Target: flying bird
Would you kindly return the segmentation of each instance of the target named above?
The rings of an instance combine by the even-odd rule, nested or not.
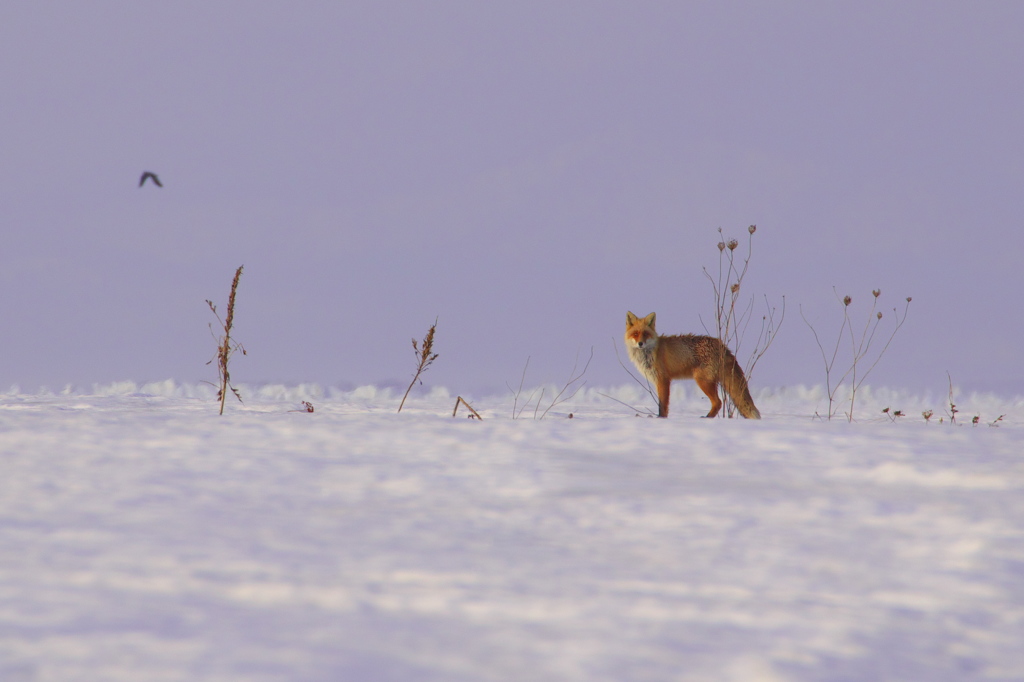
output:
[[[143,186],[147,179],[151,179],[157,186],[162,188],[163,186],[156,174],[149,171],[144,171],[140,178],[139,183],[139,187]]]

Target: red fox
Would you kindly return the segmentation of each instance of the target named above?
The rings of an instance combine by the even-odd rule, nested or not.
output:
[[[656,386],[659,400],[659,417],[668,417],[671,380],[692,378],[711,401],[711,410],[706,416],[710,418],[715,417],[723,405],[718,393],[718,384],[721,383],[741,414],[747,419],[760,419],[760,414],[751,397],[746,379],[740,366],[732,352],[719,339],[709,336],[689,335],[659,336],[655,329],[655,312],[640,318],[627,311],[625,341],[631,359],[643,375]]]

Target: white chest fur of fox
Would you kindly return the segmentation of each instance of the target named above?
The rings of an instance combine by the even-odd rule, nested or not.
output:
[[[673,379],[693,378],[711,402],[711,409],[706,417],[715,417],[723,405],[718,393],[718,386],[720,382],[744,418],[760,419],[760,415],[750,395],[746,379],[734,355],[721,341],[713,337],[693,335],[659,336],[655,328],[655,312],[641,318],[627,311],[625,342],[630,358],[642,374],[657,387],[660,417],[667,417],[670,397],[670,384]]]
[[[628,354],[631,360],[638,369],[649,381],[654,382],[656,381],[654,370],[655,358],[655,344],[650,342],[646,343],[643,347],[632,345],[627,342],[627,346]]]

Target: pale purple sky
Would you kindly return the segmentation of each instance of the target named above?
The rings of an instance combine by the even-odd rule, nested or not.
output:
[[[233,365],[237,382],[308,382],[343,386],[408,380],[414,366],[410,343],[438,317],[437,361],[425,381],[464,393],[516,384],[529,356],[527,383],[564,381],[578,349],[595,348],[588,383],[603,387],[630,381],[615,359],[627,310],[657,313],[661,333],[701,332],[713,303],[702,267],[717,268],[717,229],[742,238],[749,223],[759,225],[745,291],[788,304],[782,331],[753,374],[754,387],[823,383],[821,359],[799,306],[824,337],[834,338],[842,312],[832,291],[853,295],[853,316],[864,321],[874,287],[886,313],[913,295],[909,318],[868,383],[945,392],[947,370],[960,387],[1024,394],[1020,356],[1024,194],[1024,4],[1016,2],[684,3],[522,2],[63,3],[5,2],[0,9],[0,200],[4,241],[0,256],[0,386],[32,390],[124,380],[213,380],[207,297],[224,306],[234,268],[246,265],[238,296],[236,335],[250,351]],[[159,173],[165,188],[136,186],[143,169]]]

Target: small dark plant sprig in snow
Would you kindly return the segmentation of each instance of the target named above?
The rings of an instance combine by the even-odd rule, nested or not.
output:
[[[949,385],[948,402],[949,406],[947,410],[950,425],[956,424],[956,416],[960,411],[954,401],[954,391],[951,376],[947,370],[947,377],[949,381]],[[988,426],[993,427],[998,427],[1006,415],[1001,413],[997,418],[990,422],[988,422]],[[980,413],[971,418],[971,422],[972,426],[976,427],[982,422]],[[925,414],[926,422],[933,412],[929,409]],[[940,418],[941,424],[944,418]]]
[[[896,422],[898,418],[904,417],[905,413],[900,410],[891,411],[891,407],[885,407],[882,411],[892,422]]]
[[[214,337],[218,343],[217,354],[207,364],[212,364],[216,359],[219,377],[219,389],[217,397],[220,401],[219,415],[223,415],[227,391],[230,390],[241,403],[242,401],[239,391],[230,384],[229,361],[234,352],[240,350],[244,356],[246,352],[243,346],[230,337],[233,325],[236,294],[238,285],[244,266],[238,266],[231,285],[226,318],[222,320],[217,312],[217,308],[211,300],[207,299],[206,302],[220,324],[223,335],[219,337],[214,333]],[[212,323],[210,327],[212,333]]]
[[[429,329],[422,342],[421,348],[413,337],[412,344],[417,360],[417,367],[412,380],[403,397],[397,412],[401,412],[407,397],[413,387],[419,378],[439,356],[433,352],[433,343],[437,322],[436,318],[434,323]]]

